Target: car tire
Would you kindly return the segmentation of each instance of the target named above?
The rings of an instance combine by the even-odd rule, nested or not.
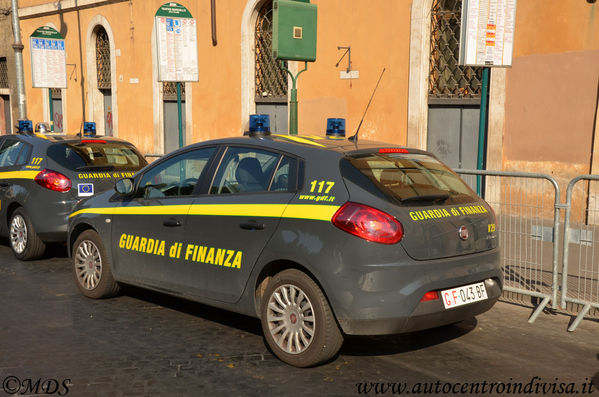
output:
[[[9,223],[9,239],[11,248],[15,257],[21,260],[26,261],[38,259],[44,254],[46,247],[45,243],[38,236],[28,216],[23,208],[17,208],[11,215]]]
[[[97,299],[114,296],[118,293],[120,288],[118,283],[114,280],[111,269],[111,263],[100,237],[94,230],[86,230],[78,236],[73,246],[72,253],[72,269],[76,284],[80,292],[84,295],[90,298]]]
[[[296,367],[307,367],[316,365],[327,361],[337,354],[343,342],[343,336],[338,326],[327,300],[319,286],[309,277],[301,271],[294,269],[290,269],[281,272],[274,276],[267,286],[261,302],[261,322],[265,339],[272,352],[281,360]]]

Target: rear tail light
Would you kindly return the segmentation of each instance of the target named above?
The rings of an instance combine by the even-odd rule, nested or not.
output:
[[[55,191],[62,192],[66,192],[71,189],[72,183],[70,179],[64,175],[58,172],[46,169],[44,169],[37,174],[34,179],[36,183],[45,188]]]
[[[435,300],[439,299],[439,295],[437,291],[429,291],[422,297],[421,302],[423,302]]]
[[[344,231],[369,241],[385,244],[393,244],[399,242],[403,236],[403,228],[400,222],[390,215],[384,212],[366,205],[350,202],[346,202],[334,215],[331,221],[335,226]]]

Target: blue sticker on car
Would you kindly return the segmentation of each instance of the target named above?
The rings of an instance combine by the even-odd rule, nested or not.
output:
[[[92,183],[80,183],[82,184],[78,184],[78,196],[83,197],[88,196],[92,196],[94,193],[94,188]]]

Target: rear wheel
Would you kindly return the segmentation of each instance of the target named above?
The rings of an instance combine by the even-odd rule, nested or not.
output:
[[[12,251],[17,258],[24,261],[38,259],[44,254],[46,246],[44,242],[38,236],[29,218],[23,208],[18,208],[12,213],[9,224],[9,238]]]
[[[94,230],[86,230],[76,239],[72,252],[72,267],[73,273],[77,286],[82,294],[88,297],[96,299],[113,296],[117,294],[119,290],[119,286],[112,276],[110,260],[107,255],[103,244],[99,235]]]
[[[297,367],[307,367],[322,363],[332,358],[339,350],[343,342],[343,338],[326,298],[316,283],[309,277],[300,271],[293,269],[288,269],[274,276],[267,287],[261,303],[261,321],[265,338],[273,353],[283,361]]]

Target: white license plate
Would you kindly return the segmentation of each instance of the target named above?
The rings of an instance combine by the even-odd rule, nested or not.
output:
[[[441,291],[441,295],[445,308],[448,309],[471,303],[484,300],[488,298],[484,282],[480,282],[447,290]]]

